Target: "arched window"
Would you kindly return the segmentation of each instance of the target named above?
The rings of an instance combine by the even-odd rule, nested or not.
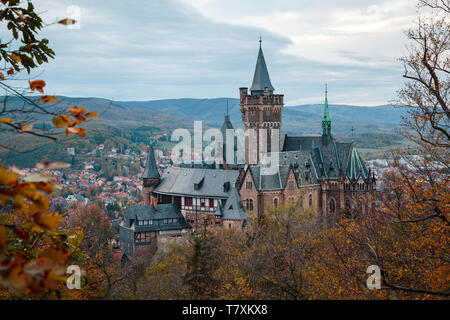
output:
[[[278,198],[274,198],[273,202],[274,206],[274,207],[278,207]]]
[[[351,209],[351,202],[348,198],[345,202],[345,205],[346,209]]]
[[[333,199],[331,199],[329,204],[330,212],[331,213],[335,213],[336,209],[336,207],[335,200]]]
[[[309,197],[309,207],[312,207],[312,194],[310,194]]]

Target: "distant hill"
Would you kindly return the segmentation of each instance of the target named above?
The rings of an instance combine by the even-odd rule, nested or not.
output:
[[[187,119],[188,123],[192,124],[193,120],[203,120],[207,125],[214,126],[221,126],[227,107],[227,103],[232,123],[236,127],[242,127],[242,123],[239,103],[238,99],[228,98],[217,98],[213,99],[178,99],[160,100],[141,102],[116,102],[115,104],[138,111],[147,110],[154,112],[167,114],[179,118]],[[330,113],[333,123],[333,132],[336,134],[349,134],[352,126],[355,128],[355,133],[372,133],[376,131],[385,132],[395,132],[404,113],[404,110],[387,105],[372,107],[341,105],[329,105]],[[285,107],[283,114],[283,130],[294,133],[303,134],[308,134],[319,133],[321,130],[321,120],[323,109],[323,105],[315,104],[317,105],[307,105],[291,106]]]
[[[61,108],[73,105],[80,105],[91,111],[98,111],[101,115],[101,122],[122,127],[132,127],[146,125],[161,127],[166,130],[179,127],[192,128],[194,120],[203,120],[206,126],[220,127],[228,106],[231,121],[235,127],[242,127],[239,99],[229,98],[199,99],[172,99],[148,101],[113,101],[97,98],[81,98],[59,97],[63,100],[56,107]],[[355,133],[395,132],[404,113],[402,109],[387,105],[372,107],[341,105],[329,105],[332,122],[332,131],[338,135],[350,135],[351,126],[355,128]],[[291,133],[302,134],[312,134],[321,132],[321,119],[324,105],[317,104],[313,105],[286,106],[283,113],[283,130]],[[7,102],[14,105],[14,98]]]
[[[79,98],[61,97],[62,103],[45,105],[49,108],[61,109],[76,105],[82,106],[88,110],[100,113],[102,119],[90,122],[87,126],[87,135],[85,140],[72,136],[68,139],[62,138],[56,143],[26,135],[12,137],[0,129],[0,144],[8,146],[23,146],[22,151],[30,151],[24,154],[18,154],[0,147],[0,157],[5,164],[14,163],[21,166],[32,166],[39,159],[49,161],[59,160],[68,162],[67,147],[76,147],[79,152],[89,152],[100,143],[109,143],[122,149],[131,146],[145,146],[148,142],[148,138],[160,134],[166,134],[170,137],[171,132],[177,128],[192,129],[194,120],[202,120],[205,127],[221,127],[227,108],[227,102],[231,120],[235,128],[243,127],[238,99],[227,98],[205,99],[173,99],[149,101],[113,101],[97,98]],[[404,110],[388,106],[369,107],[341,105],[329,105],[332,122],[332,131],[340,140],[349,141],[352,135],[350,128],[354,127],[354,138],[360,147],[377,150],[388,146],[402,144],[401,138],[396,132]],[[317,134],[321,132],[321,119],[324,105],[302,105],[285,107],[283,114],[283,131],[292,134]],[[8,97],[8,107],[21,107],[21,100]],[[42,126],[45,119],[49,117],[38,117],[35,126]]]

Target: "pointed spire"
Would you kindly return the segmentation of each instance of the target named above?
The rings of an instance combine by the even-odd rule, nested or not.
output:
[[[323,117],[322,122],[322,134],[325,135],[331,135],[331,120],[329,114],[328,102],[327,93],[328,95],[327,87],[327,83],[325,86],[325,100]]]
[[[274,89],[271,83],[270,79],[265,60],[262,49],[262,40],[260,36],[260,46],[256,66],[252,86],[250,90],[252,94],[264,94],[265,88],[268,88],[269,93],[273,93]]]
[[[152,144],[150,143],[149,149],[148,151],[146,164],[145,169],[143,175],[143,179],[160,179],[160,175],[157,168],[154,152]]]
[[[225,121],[230,121],[229,112],[229,102],[227,97],[227,105],[226,110]]]

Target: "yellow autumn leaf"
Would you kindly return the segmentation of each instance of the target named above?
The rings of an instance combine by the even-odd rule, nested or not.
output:
[[[43,89],[46,85],[45,81],[41,80],[36,80],[29,82],[30,88],[32,91],[36,90],[42,94],[44,93],[44,91]]]
[[[70,127],[69,126],[68,130],[71,134],[72,133],[76,134],[81,137],[85,137],[85,130],[84,128]]]
[[[67,25],[71,25],[76,24],[77,21],[73,19],[67,18],[65,19],[63,19],[57,22],[60,24]]]
[[[86,118],[91,119],[99,119],[100,117],[98,113],[96,112],[90,112],[86,114]]]
[[[38,213],[33,216],[34,221],[38,227],[44,230],[49,231],[56,229],[64,219],[61,215],[57,213],[49,214],[44,214]]]
[[[41,103],[54,103],[59,102],[62,100],[60,99],[52,96],[46,95],[45,95],[41,97],[40,100]]]
[[[6,170],[2,167],[0,167],[0,185],[16,185],[18,180],[17,174],[10,172]]]
[[[58,169],[67,168],[71,166],[70,164],[63,162],[50,162],[52,163],[46,162],[42,162],[44,163],[40,163],[36,164],[36,168],[39,169]]]
[[[11,59],[12,59],[17,62],[20,63],[22,61],[20,57],[13,53],[10,55]]]
[[[86,113],[86,110],[83,108],[79,106],[73,106],[68,109],[68,113],[69,112],[73,115],[79,114],[83,114]]]
[[[60,128],[65,127],[69,125],[71,121],[70,116],[66,115],[60,115],[53,117],[52,122],[56,128]]]
[[[31,131],[33,129],[33,125],[31,124],[26,124],[28,125],[24,125],[21,127],[21,131],[26,132]]]

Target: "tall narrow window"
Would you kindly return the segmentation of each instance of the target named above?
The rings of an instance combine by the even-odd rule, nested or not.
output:
[[[253,211],[253,199],[247,199],[246,204],[246,209],[249,211]]]
[[[346,209],[351,209],[351,203],[349,199],[347,199],[345,203]]]
[[[335,200],[333,199],[330,200],[330,206],[329,204],[330,209],[330,213],[335,213],[336,207]]]
[[[273,203],[274,203],[274,207],[278,207],[278,198],[274,198]]]
[[[312,207],[312,194],[310,194],[309,197],[309,207]]]

